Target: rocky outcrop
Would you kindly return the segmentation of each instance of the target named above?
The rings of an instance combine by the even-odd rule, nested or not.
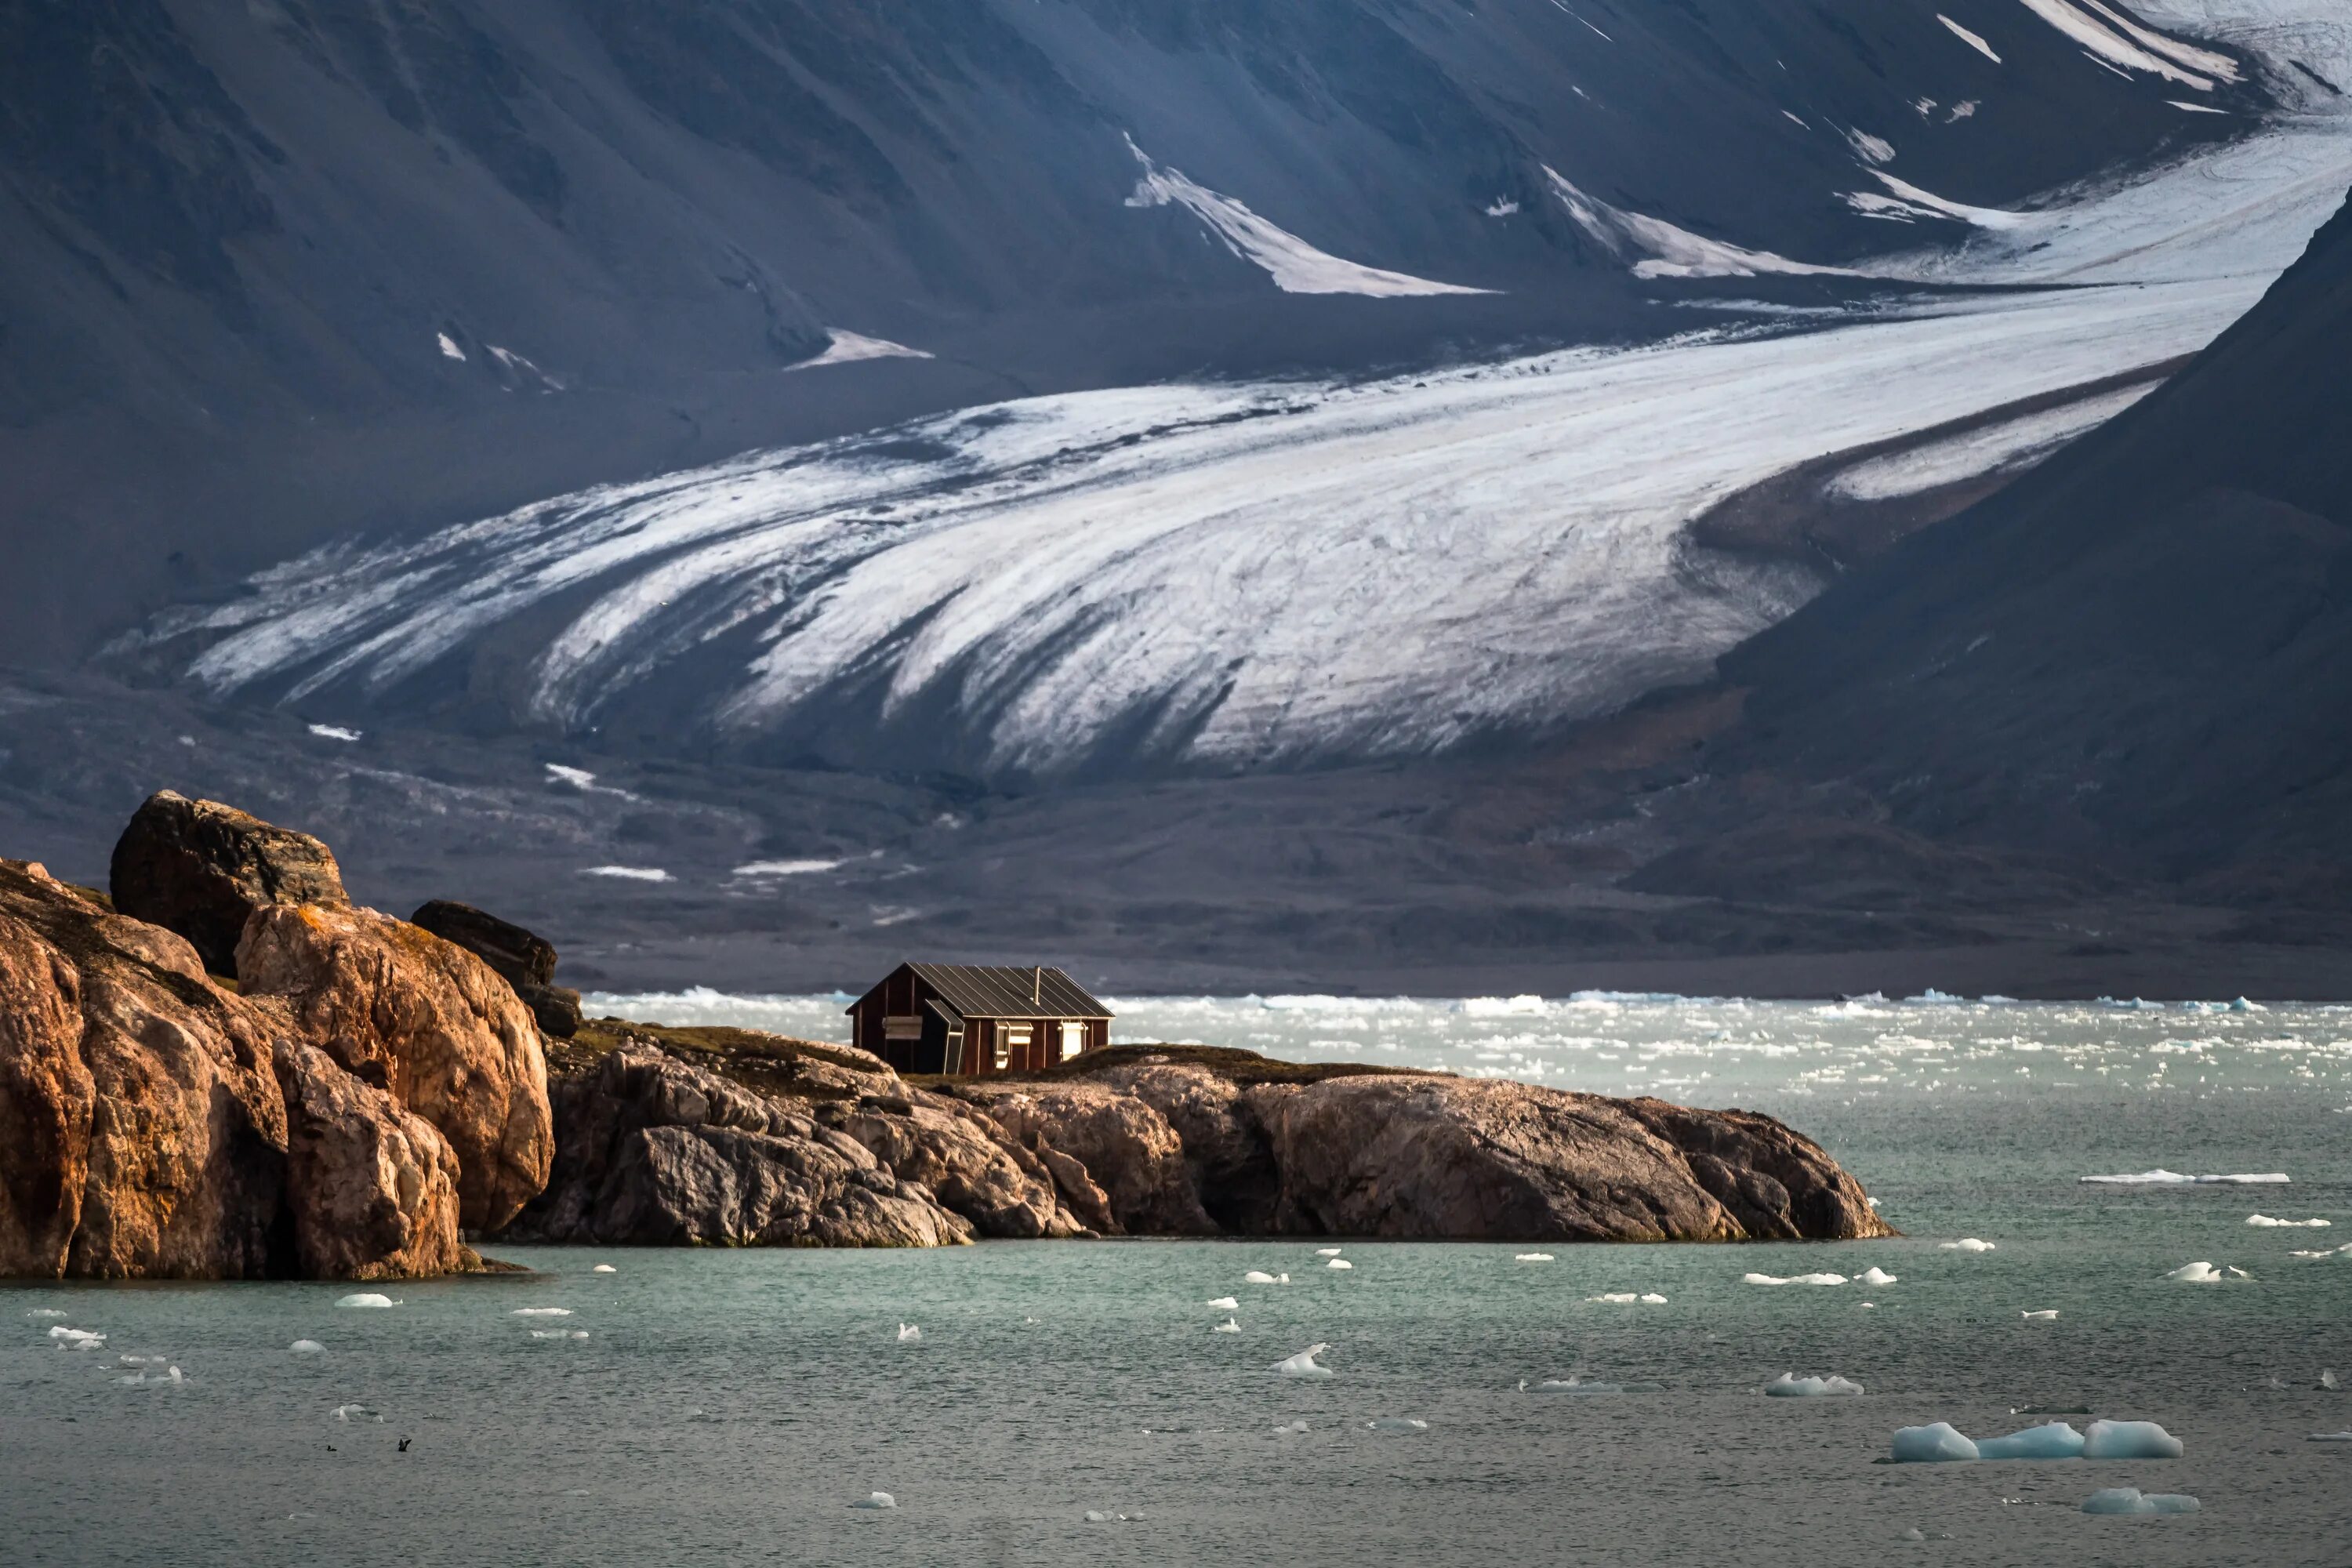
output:
[[[0,1274],[31,1277],[223,1279],[296,1275],[310,1268],[350,1279],[471,1266],[458,1236],[446,1152],[425,1128],[310,1047],[287,1005],[239,996],[213,984],[191,943],[169,931],[120,915],[26,863],[0,861]]]
[[[1038,1156],[966,1104],[933,1094],[904,1090],[898,1095],[869,1095],[853,1102],[833,1102],[816,1108],[820,1121],[848,1134],[899,1176],[920,1184],[987,1238],[1065,1237],[1087,1229],[1066,1210],[1054,1174]]]
[[[194,946],[206,971],[236,976],[236,948],[253,910],[273,905],[346,906],[349,902],[334,857],[325,845],[310,836],[274,826],[233,807],[166,791],[152,795],[135,814],[113,849],[110,873],[111,900],[118,913],[177,933]]]
[[[315,1042],[347,1070],[389,1092],[394,1101],[436,1127],[457,1158],[461,1223],[469,1230],[492,1231],[507,1224],[546,1184],[555,1149],[545,1064],[537,1026],[510,987],[475,955],[426,931],[368,909],[269,906],[256,910],[237,947],[237,964],[245,995],[283,999],[301,1036]]]
[[[559,1159],[546,1191],[506,1233],[513,1239],[606,1244],[924,1247],[966,1243],[974,1228],[922,1184],[899,1178],[860,1141],[797,1110],[646,1045],[625,1045],[607,1055],[593,1073],[558,1082],[556,1092]]]
[[[986,1109],[1010,1131],[1082,1161],[1127,1231],[1165,1234],[1317,1235],[1524,1241],[1851,1238],[1891,1235],[1857,1184],[1813,1142],[1768,1117],[1580,1094],[1507,1081],[1275,1063],[1244,1052],[1118,1047],[1051,1075],[958,1086],[956,1093]]]
[[[274,1064],[285,1103],[288,1124],[285,1205],[300,1271],[306,1278],[358,1280],[431,1276],[467,1269],[478,1262],[460,1239],[457,1160],[432,1124],[401,1109],[387,1092],[353,1077],[317,1047],[287,1039],[276,1047]]]
[[[552,984],[559,953],[550,942],[523,928],[459,901],[437,900],[424,904],[410,918],[410,922],[473,952],[509,984],[546,1035],[560,1038],[574,1037],[583,1021],[579,992]]]
[[[1076,1163],[1100,1194],[1119,1232],[1140,1235],[1217,1235],[1221,1228],[1203,1208],[1198,1181],[1187,1163],[1183,1141],[1161,1112],[1139,1096],[1108,1084],[1083,1081],[999,1087],[981,1081],[963,1092],[1024,1146],[1042,1143]]]

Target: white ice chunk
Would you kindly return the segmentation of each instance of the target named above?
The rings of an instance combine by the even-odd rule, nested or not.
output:
[[[1317,1249],[1316,1255],[1324,1258],[1332,1258],[1337,1257],[1341,1253],[1342,1248],[1334,1247]]]
[[[1555,1260],[1554,1255],[1539,1252],[1515,1254],[1514,1261],[1524,1263],[1550,1262]]]
[[[887,1492],[877,1490],[870,1493],[868,1497],[846,1505],[853,1509],[870,1510],[889,1510],[898,1507],[893,1495]]]
[[[2301,1220],[2275,1218],[2257,1213],[2249,1216],[2245,1223],[2249,1227],[2266,1228],[2325,1228],[2330,1226],[2331,1222],[2326,1218],[2316,1217]]]
[[[1584,1299],[1587,1302],[1618,1304],[1631,1304],[1638,1301],[1637,1294],[1630,1291],[1624,1292],[1610,1292],[1590,1296]]]
[[[1985,1253],[1996,1250],[1996,1244],[1975,1237],[1966,1237],[1954,1241],[1939,1244],[1939,1249],[1973,1253]]]
[[[1275,1276],[1265,1271],[1253,1269],[1246,1272],[1244,1276],[1245,1282],[1255,1284],[1271,1284],[1276,1282]]]
[[[2340,1384],[2336,1374],[2333,1369],[2323,1369],[2319,1376],[2319,1388],[2327,1391],[2339,1391]]]
[[[2059,1316],[2059,1312],[2055,1310],[2021,1310],[2021,1317],[2028,1321],[2055,1321]]]
[[[1229,1311],[1237,1310],[1238,1300],[1231,1295],[1210,1300],[1206,1304],[1213,1309]]]
[[[325,1347],[319,1342],[308,1339],[299,1339],[290,1344],[289,1348],[291,1353],[301,1355],[310,1355],[323,1353]]]
[[[1785,1398],[1808,1398],[1858,1396],[1866,1393],[1864,1385],[1838,1375],[1797,1377],[1785,1372],[1762,1390],[1767,1396]]]
[[[593,1267],[592,1272],[601,1274],[610,1274],[617,1272],[615,1267],[608,1264],[598,1264]]]
[[[1955,35],[1995,64],[2002,63],[2000,58],[1985,38],[1938,12],[1936,19]]]
[[[2070,1459],[2083,1457],[2087,1440],[2068,1423],[2053,1421],[2001,1437],[1980,1440],[1977,1444],[1979,1457],[1983,1459]]]
[[[2143,1494],[2135,1488],[2101,1489],[2082,1504],[2082,1511],[2090,1514],[2139,1516],[2198,1512],[2201,1505],[2197,1498],[2181,1494]]]
[[[1331,1370],[1317,1363],[1315,1358],[1328,1349],[1328,1343],[1318,1342],[1277,1363],[1274,1370],[1279,1376],[1307,1379],[1328,1378],[1334,1375]]]
[[[2210,1262],[2200,1260],[2189,1263],[2170,1271],[2164,1277],[2168,1279],[2179,1282],[2199,1283],[2221,1282],[2225,1276]]]
[[[1353,1263],[1344,1258],[1335,1257],[1329,1258],[1325,1265],[1328,1269],[1339,1270],[1352,1270]]]
[[[363,1405],[353,1403],[337,1406],[331,1413],[333,1419],[347,1423],[352,1420],[376,1415],[376,1412]]]
[[[1368,1423],[1368,1429],[1377,1432],[1389,1433],[1410,1433],[1426,1431],[1429,1424],[1423,1419],[1404,1417],[1382,1417]]]
[[[1307,1423],[1302,1419],[1297,1419],[1287,1424],[1277,1426],[1272,1428],[1273,1435],[1283,1436],[1304,1434],[1309,1430]]]
[[[1236,1319],[1229,1317],[1224,1322],[1213,1326],[1213,1331],[1220,1333],[1238,1333],[1242,1331]]]
[[[1790,1277],[1777,1277],[1750,1271],[1744,1276],[1744,1282],[1752,1285],[1779,1287],[1793,1284],[1822,1287],[1841,1286],[1848,1283],[1847,1277],[1833,1273],[1819,1272]]]
[[[1619,1394],[1632,1393],[1660,1392],[1664,1386],[1656,1383],[1638,1382],[1585,1381],[1575,1376],[1565,1380],[1547,1380],[1536,1385],[1532,1393],[1579,1395]]]
[[[2290,1179],[2286,1173],[2279,1173],[2188,1175],[2159,1167],[2149,1171],[2130,1173],[2087,1175],[2078,1179],[2082,1184],[2147,1185],[2209,1184],[2289,1184]]]
[[[2156,1459],[2181,1458],[2185,1445],[2158,1424],[2142,1421],[2116,1421],[2094,1420],[2087,1428],[2083,1457],[2089,1459]]]
[[[525,1317],[560,1317],[574,1315],[572,1310],[559,1307],[534,1307],[512,1310],[510,1315]]]
[[[47,1338],[65,1345],[78,1348],[102,1346],[108,1337],[105,1333],[68,1327],[56,1324],[47,1331]]]
[[[1856,1278],[1857,1282],[1873,1286],[1885,1286],[1899,1283],[1898,1277],[1888,1274],[1875,1265]]]
[[[1894,1435],[1890,1456],[1898,1462],[1942,1462],[1976,1460],[1980,1455],[1977,1445],[1948,1423],[1938,1422],[1928,1425],[1899,1428]]]
[[[896,1343],[917,1343],[922,1341],[922,1331],[919,1326],[903,1322],[899,1322],[897,1328]]]
[[[1640,1299],[1641,1304],[1666,1304],[1668,1299],[1662,1294],[1652,1292],[1643,1293]]]
[[[54,1309],[35,1309],[26,1310],[23,1315],[29,1319],[43,1320],[61,1319],[68,1315],[65,1310]]]

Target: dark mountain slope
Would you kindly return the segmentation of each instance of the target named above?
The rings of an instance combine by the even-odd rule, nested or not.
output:
[[[0,591],[12,658],[70,658],[162,602],[202,595],[326,537],[453,522],[564,489],[1025,391],[1212,371],[1407,360],[1485,342],[1638,331],[1640,288],[1548,198],[1548,164],[1595,195],[1732,242],[1828,261],[1937,235],[1865,218],[1843,195],[1873,184],[1857,149],[1884,142],[1905,177],[1958,202],[2004,204],[2105,166],[2234,132],[2241,117],[2180,113],[2175,83],[2106,70],[2025,9],[2000,0],[1951,0],[1942,9],[2001,55],[1998,67],[1919,5],[1512,0],[992,0],[881,7],[846,0],[248,0],[16,5],[0,13],[0,521],[13,557]],[[1180,205],[1128,205],[1140,169],[1127,142],[1347,262],[1500,292],[1409,300],[1286,293]],[[890,338],[935,354],[794,374],[835,328]],[[2214,102],[2258,110],[2260,87],[2221,85]]]
[[[2145,874],[2208,878],[2239,899],[2283,895],[2335,905],[2351,897],[2352,714],[2352,208],[2332,219],[2261,303],[2167,387],[1987,503],[1920,534],[1721,662],[1726,680],[1750,689],[1748,727],[1718,761],[1857,782],[1889,804],[1898,825],[1934,836],[2093,855]]]

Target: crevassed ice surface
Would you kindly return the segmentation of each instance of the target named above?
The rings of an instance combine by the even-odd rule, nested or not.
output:
[[[2342,1447],[2305,1440],[2352,1424],[2320,1370],[2352,1366],[2352,1257],[2294,1258],[2352,1233],[2352,1011],[1878,1002],[1831,1005],[1605,997],[1436,1001],[1122,999],[1119,1034],[1255,1045],[1281,1055],[1413,1063],[1773,1110],[1818,1138],[1867,1184],[1904,1238],[1851,1245],[1545,1247],[1343,1241],[1349,1271],[1322,1268],[1318,1240],[1002,1244],[931,1253],[500,1248],[535,1275],[379,1287],[397,1307],[338,1310],[346,1284],[0,1286],[0,1510],[11,1564],[495,1564],[824,1563],[830,1564],[1521,1563],[1874,1565],[1925,1551],[1941,1563],[2332,1564],[2352,1529]],[[1879,1467],[1895,1428],[1942,1421],[1980,1436],[2020,1431],[2074,1409],[2160,1424],[2187,1445],[2181,1460]],[[757,1024],[839,1038],[841,998],[590,998],[636,1016]],[[2080,1174],[2154,1168],[2288,1172],[2287,1187],[2086,1188]],[[2202,1514],[2146,1525],[2082,1515],[2080,1501],[2104,1485],[2200,1496]],[[1783,1373],[1859,1382],[1858,1397],[1789,1401],[1760,1393]],[[123,1384],[117,1354],[165,1354],[183,1383]],[[1657,1391],[1562,1399],[1517,1390],[1570,1377]],[[1844,1287],[1754,1289],[1746,1273],[1846,1275]],[[1317,1342],[1328,1380],[1279,1379],[1275,1363]],[[2163,1277],[2194,1258],[2251,1276],[2193,1287]],[[537,1339],[518,1309],[568,1308],[564,1339]],[[55,1349],[53,1325],[109,1334],[104,1354]],[[2255,1207],[2334,1229],[2249,1229]],[[1942,1251],[1962,1235],[1995,1242],[1990,1254]],[[895,1510],[851,1508],[882,1489]]]
[[[2142,10],[2186,37],[2222,37],[2265,57],[2307,100],[2243,141],[2129,180],[2055,194],[2032,210],[1969,219],[1965,206],[1908,186],[1907,250],[1870,263],[1874,277],[2064,288],[1909,305],[1814,332],[1758,338],[1703,333],[1624,353],[1565,353],[1372,384],[1169,384],[1028,399],[556,500],[394,548],[324,550],[257,578],[251,597],[171,623],[206,638],[192,673],[222,690],[266,680],[380,691],[509,619],[562,598],[568,608],[536,643],[526,700],[538,719],[586,726],[609,699],[728,636],[732,668],[696,666],[694,700],[722,736],[761,735],[850,689],[888,718],[922,713],[985,766],[1047,771],[1073,765],[1111,735],[1149,756],[1224,764],[1423,752],[1495,729],[1528,728],[1605,710],[1654,685],[1700,675],[1716,654],[1791,610],[1811,584],[1769,565],[1690,563],[1677,531],[1715,499],[1800,461],[2193,351],[2250,306],[2352,184],[2352,114],[2284,64],[2292,58],[2347,79],[2352,17],[2331,0],[2175,0]],[[2043,10],[2114,30],[2095,11],[2052,1]],[[2001,460],[1991,446],[1940,454],[1955,462]]]

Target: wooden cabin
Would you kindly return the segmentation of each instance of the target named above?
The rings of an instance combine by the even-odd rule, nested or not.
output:
[[[1059,968],[961,965],[903,963],[848,1009],[855,1045],[877,1056],[901,1073],[983,1075],[1045,1068],[1107,1044],[1112,1014]]]

